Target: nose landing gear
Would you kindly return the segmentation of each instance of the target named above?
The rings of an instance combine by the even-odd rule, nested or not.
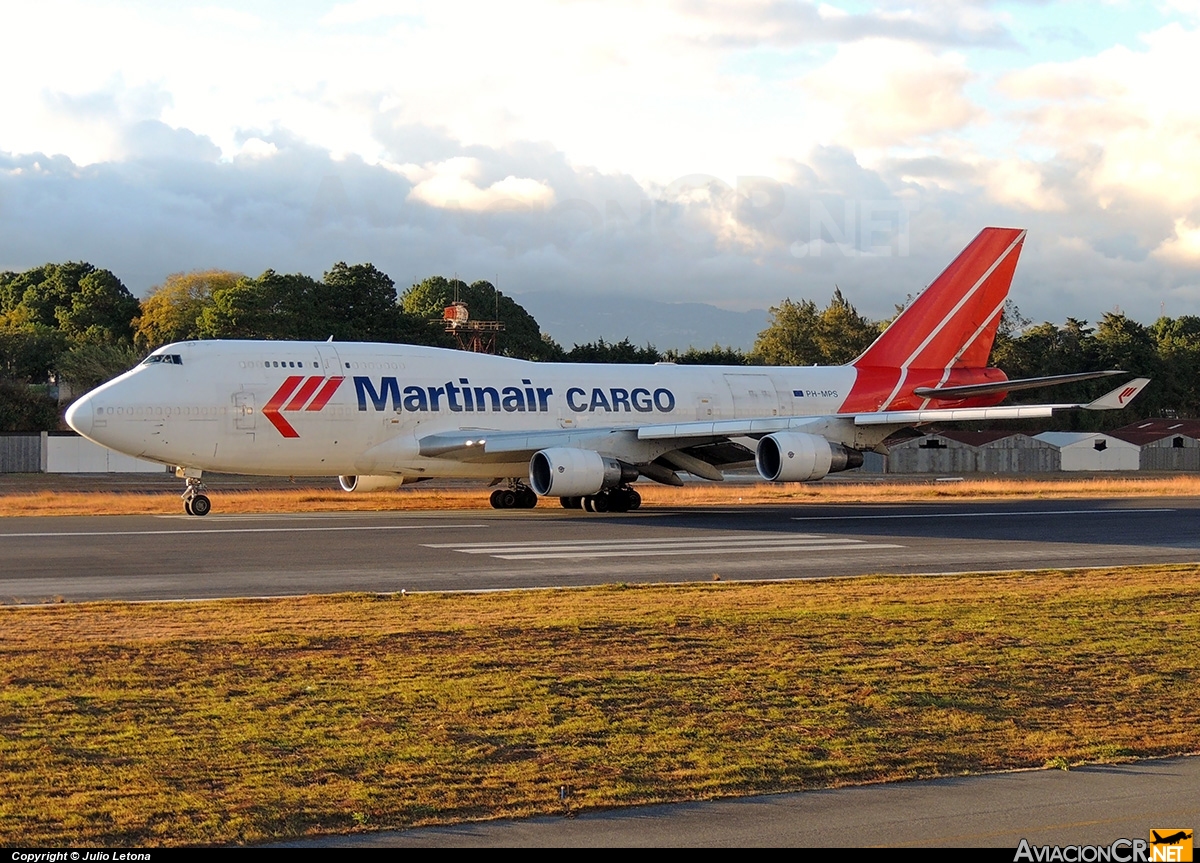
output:
[[[187,514],[195,516],[206,516],[211,510],[211,501],[204,493],[205,487],[201,480],[201,472],[195,469],[177,468],[176,475],[185,478],[186,486],[185,490],[181,496],[184,504],[184,509]]]

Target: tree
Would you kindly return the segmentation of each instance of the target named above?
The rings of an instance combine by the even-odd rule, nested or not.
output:
[[[281,274],[269,269],[256,278],[241,277],[232,283],[213,287],[210,303],[204,307],[198,319],[197,334],[203,338],[245,338],[310,340],[369,341],[430,343],[425,325],[404,312],[397,304],[394,282],[370,263],[351,265],[339,262],[326,272],[321,282],[302,274]]]
[[[408,313],[398,305],[397,293],[392,279],[369,263],[352,265],[339,262],[324,274],[321,307],[327,314],[325,327],[334,339],[415,343],[430,344],[428,328],[424,320]]]
[[[861,354],[880,334],[880,327],[859,314],[854,306],[843,298],[840,289],[836,288],[829,304],[821,313],[818,331],[818,343],[821,350],[824,364],[840,364],[849,362]]]
[[[1200,415],[1200,316],[1182,316],[1175,319],[1163,317],[1150,327],[1150,333],[1156,344],[1156,353],[1161,364],[1159,383],[1160,397],[1164,410],[1173,412],[1176,416],[1193,417]]]
[[[0,275],[0,316],[15,310],[21,299],[24,290],[17,285],[21,275],[12,271],[2,271]]]
[[[694,347],[690,347],[682,353],[672,350],[667,351],[664,355],[664,359],[683,365],[730,365],[741,366],[751,364],[750,357],[738,348],[715,345],[708,349],[698,349]]]
[[[84,344],[76,346],[60,356],[56,367],[62,381],[68,382],[77,394],[90,390],[130,369],[140,361],[141,355],[127,341],[113,344]]]
[[[0,380],[0,432],[33,432],[55,430],[58,426],[58,407],[56,401],[39,388]]]
[[[649,343],[643,348],[633,344],[627,339],[614,343],[608,343],[603,339],[599,339],[595,342],[582,345],[575,344],[571,350],[566,353],[564,359],[568,362],[589,363],[639,364],[660,362],[664,357]]]
[[[323,320],[326,313],[318,308],[316,280],[302,274],[281,274],[269,269],[256,278],[241,277],[233,284],[215,288],[212,293],[212,304],[203,309],[199,321],[199,335],[203,338],[286,339],[327,338],[329,334],[322,336],[312,335],[320,330],[315,319],[318,313]]]
[[[141,313],[135,321],[134,344],[143,350],[150,350],[172,342],[195,339],[200,336],[200,318],[204,310],[213,304],[212,295],[215,290],[233,287],[239,279],[246,278],[243,274],[214,269],[169,275],[162,284],[154,287],[141,305]]]
[[[752,361],[768,365],[834,365],[849,362],[864,351],[879,334],[880,327],[859,314],[853,305],[846,300],[837,288],[826,308],[819,312],[814,302],[806,299],[795,303],[789,298],[770,310],[771,320],[767,328],[760,332],[750,355]]]
[[[59,330],[39,323],[6,320],[10,316],[4,316],[0,321],[0,379],[15,382],[45,383],[55,367],[59,356],[66,348],[66,338]]]
[[[807,300],[794,302],[788,297],[778,306],[769,308],[771,319],[766,329],[759,333],[751,352],[754,361],[766,365],[790,365],[795,366],[819,364],[824,359],[820,343],[820,317],[814,302]]]
[[[116,340],[132,340],[132,320],[138,313],[139,307],[136,299],[112,272],[96,268],[87,262],[69,262],[61,264],[48,264],[7,278],[0,301],[11,305],[7,312],[22,312],[30,322],[60,329],[72,342],[110,343]],[[19,291],[21,300],[14,302]]]

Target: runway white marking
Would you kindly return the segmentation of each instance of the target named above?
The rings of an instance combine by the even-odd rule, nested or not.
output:
[[[447,549],[466,554],[479,554],[505,560],[538,560],[731,554],[789,551],[830,551],[849,552],[904,547],[889,543],[869,543],[863,540],[810,534],[751,536],[740,534],[731,536],[686,536],[620,540],[582,540],[512,543],[454,543],[422,544],[430,548]]]
[[[482,528],[491,526],[486,524],[448,524],[431,522],[431,524],[409,525],[321,526],[266,528],[232,528],[164,530],[99,531],[0,533],[0,539],[15,538],[95,537],[179,535],[246,534],[275,533],[365,531],[389,531],[454,528]]]
[[[942,512],[858,515],[811,517],[790,517],[794,521],[826,521],[943,518],[961,517],[966,518],[985,518],[1015,516],[1094,515],[1142,513],[1164,513],[1177,511],[1170,508],[1125,508],[1121,509],[1044,510],[1028,511],[972,512]]]

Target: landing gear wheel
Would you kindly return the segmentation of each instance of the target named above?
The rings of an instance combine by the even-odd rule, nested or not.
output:
[[[560,503],[563,509],[583,509],[583,498],[579,496],[570,496],[568,497],[560,497]]]
[[[523,508],[534,508],[537,504],[537,495],[533,490],[526,486],[518,484],[506,489],[497,489],[492,492],[490,498],[491,506],[496,509]]]
[[[203,494],[204,486],[198,475],[187,476],[185,490],[181,496],[183,501],[185,511],[188,515],[201,516],[207,515],[211,509],[211,502],[207,496]],[[181,469],[176,472],[182,476]]]
[[[584,496],[583,507],[587,512],[604,513],[610,511],[610,501],[608,493],[603,491],[594,495]]]
[[[642,499],[639,493],[635,490],[629,489],[628,493],[629,499],[629,505],[628,509],[631,511],[640,508]]]

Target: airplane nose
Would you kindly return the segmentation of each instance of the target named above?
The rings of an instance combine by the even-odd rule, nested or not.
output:
[[[94,411],[90,396],[85,395],[69,406],[65,414],[65,419],[68,425],[79,434],[86,437],[91,435],[93,425]]]

